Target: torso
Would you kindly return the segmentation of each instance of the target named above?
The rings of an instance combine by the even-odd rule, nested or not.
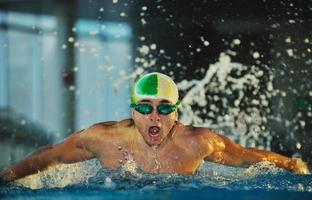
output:
[[[177,122],[177,124],[173,127],[172,134],[167,137],[161,144],[159,147],[152,147],[147,145],[140,134],[135,128],[132,120],[123,120],[125,121],[108,124],[98,124],[96,134],[90,137],[90,139],[85,143],[87,147],[100,161],[104,167],[111,169],[115,169],[127,162],[129,160],[133,159],[139,168],[146,172],[155,173],[168,173],[193,174],[199,166],[204,158],[211,150],[211,146],[203,144],[197,134],[195,128],[185,126]]]

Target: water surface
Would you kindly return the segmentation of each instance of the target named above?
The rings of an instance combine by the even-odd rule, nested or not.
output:
[[[60,197],[63,199],[83,199],[87,198],[116,199],[188,199],[192,198],[231,199],[312,199],[312,175],[297,175],[278,168],[268,163],[260,163],[247,168],[236,168],[207,162],[203,163],[200,168],[194,176],[184,176],[173,174],[162,174],[158,175],[145,173],[132,166],[122,167],[115,171],[109,171],[99,167],[97,160],[92,160],[78,165],[70,165],[32,176],[32,181],[24,179],[20,184],[24,184],[24,186],[18,185],[11,185],[1,186],[0,193],[2,198],[9,199],[25,199],[25,197],[32,199],[52,199]],[[62,176],[63,172],[67,172],[67,175]],[[71,177],[71,181],[68,181],[68,177]],[[37,182],[37,186],[33,183]]]

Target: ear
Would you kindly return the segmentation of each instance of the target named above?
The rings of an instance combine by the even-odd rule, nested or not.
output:
[[[178,111],[175,111],[175,120],[178,121]]]
[[[134,116],[134,109],[131,109],[131,114],[133,118]]]

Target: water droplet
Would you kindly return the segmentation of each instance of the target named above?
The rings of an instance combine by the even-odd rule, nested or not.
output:
[[[68,42],[73,43],[75,41],[74,37],[69,37],[68,40]]]
[[[148,54],[149,52],[149,47],[147,45],[143,45],[143,46],[139,48],[139,52],[144,55]]]
[[[157,48],[156,44],[151,44],[150,47],[153,51],[154,50]]]
[[[26,120],[24,119],[20,121],[21,126],[22,125],[25,125],[26,124]]]
[[[296,144],[296,148],[299,149],[301,149],[301,145],[298,141]]]
[[[233,42],[234,45],[240,45],[241,41],[238,39],[234,39]]]
[[[253,54],[253,58],[258,59],[260,56],[259,52],[254,52]]]
[[[301,120],[299,122],[301,127],[304,128],[306,124],[305,121]]]
[[[285,40],[286,43],[291,43],[291,37],[287,37]]]
[[[111,188],[115,186],[115,184],[113,182],[110,177],[106,177],[105,180],[104,187],[109,188]]]
[[[204,41],[204,46],[209,46],[210,43],[208,41]]]
[[[70,91],[74,91],[75,90],[75,86],[71,85],[69,88]]]
[[[145,25],[147,23],[145,19],[143,17],[141,20],[142,25]]]

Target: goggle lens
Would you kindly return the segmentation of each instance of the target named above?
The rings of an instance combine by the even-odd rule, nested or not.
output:
[[[135,107],[133,107],[134,109],[140,113],[145,115],[148,114],[152,113],[153,109],[153,107],[151,105],[147,104],[138,104],[139,105],[135,105]]]
[[[160,104],[157,108],[158,113],[162,115],[167,115],[171,113],[176,110],[176,106],[174,105],[164,104]]]
[[[145,104],[144,103],[140,104],[131,104],[130,107],[134,109],[140,113],[144,115],[145,115],[149,114],[153,112],[153,106],[149,104]],[[177,109],[178,103],[174,105],[166,104],[161,104],[157,106],[157,110],[159,114],[163,115],[167,115],[173,112]]]

